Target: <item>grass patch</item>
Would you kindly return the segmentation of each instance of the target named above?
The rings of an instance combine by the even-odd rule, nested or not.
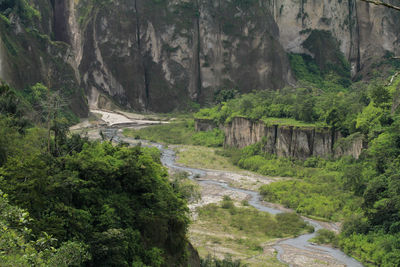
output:
[[[200,145],[210,147],[219,147],[223,145],[224,139],[224,135],[222,131],[218,129],[214,129],[213,131],[203,132],[196,132],[194,129],[194,120],[189,119],[182,122],[176,122],[168,124],[158,125],[145,128],[139,130],[129,129],[124,129],[123,134],[128,137],[131,137],[139,139],[144,139],[156,142],[170,144]]]
[[[185,166],[196,168],[207,169],[219,170],[234,171],[241,171],[241,169],[233,164],[228,158],[218,154],[216,151],[221,151],[217,148],[215,148],[196,146],[183,146],[178,149],[177,156],[177,163],[181,164]]]
[[[234,202],[226,196],[220,205],[214,204],[210,204],[198,209],[199,219],[204,222],[206,221],[218,224],[228,230],[226,233],[238,234],[242,236],[243,240],[236,240],[237,242],[249,245],[248,248],[254,250],[258,250],[256,244],[252,242],[260,238],[267,240],[277,238],[281,238],[293,236],[297,236],[306,232],[313,232],[313,227],[303,221],[300,216],[294,213],[282,213],[274,216],[268,213],[259,211],[253,207],[245,206],[236,206]]]
[[[200,255],[204,257],[211,253],[223,257],[222,253],[228,251],[235,259],[242,259],[242,263],[247,263],[251,266],[285,266],[277,261],[275,254],[264,250],[268,242],[274,239],[279,238],[299,235],[308,232],[313,231],[313,228],[302,220],[297,214],[291,213],[281,214],[274,216],[268,213],[261,212],[252,207],[245,206],[235,203],[230,198],[226,197],[219,205],[213,203],[198,209],[198,218],[191,227],[191,239],[199,249]]]
[[[309,123],[301,121],[291,118],[279,118],[269,117],[266,117],[262,118],[262,120],[265,124],[269,126],[272,125],[286,126],[305,127],[327,127],[327,125],[326,124],[321,122],[313,123]]]

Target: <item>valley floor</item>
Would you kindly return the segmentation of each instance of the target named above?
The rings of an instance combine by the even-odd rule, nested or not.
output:
[[[201,183],[201,200],[190,204],[193,220],[189,230],[189,239],[202,257],[209,255],[221,258],[229,255],[234,259],[239,259],[251,266],[293,266],[347,266],[311,243],[309,247],[301,248],[288,244],[280,244],[283,240],[290,239],[289,235],[274,239],[269,236],[255,233],[234,227],[230,220],[234,213],[230,213],[220,207],[224,200],[230,199],[237,208],[244,214],[251,214],[258,216],[257,212],[262,213],[249,206],[248,202],[251,196],[245,193],[231,188],[238,188],[255,191],[262,185],[289,178],[267,177],[241,170],[237,167],[232,165],[226,158],[215,154],[213,148],[175,145],[168,147],[177,151],[177,163],[189,167],[202,169],[206,174],[198,180],[222,182],[230,186],[225,187],[218,184],[208,183]],[[142,127],[162,123],[156,118],[148,120],[120,113],[115,113],[104,111],[94,111],[93,113],[102,115],[71,129],[74,132],[85,134],[92,139],[100,139],[100,129],[106,130],[113,127],[122,141],[126,141],[122,133],[122,127]],[[281,205],[263,202],[263,205],[285,212],[292,212]],[[339,227],[333,223],[318,222],[322,227],[337,231]],[[134,143],[133,137],[128,142]],[[213,210],[210,216],[210,206]],[[277,256],[279,251],[279,261]]]

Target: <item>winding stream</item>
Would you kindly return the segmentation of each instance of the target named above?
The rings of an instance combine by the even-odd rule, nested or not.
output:
[[[283,211],[263,205],[260,194],[258,192],[231,187],[227,183],[211,180],[205,180],[200,178],[206,176],[207,172],[204,170],[181,166],[176,164],[176,158],[175,153],[173,150],[166,148],[162,145],[157,143],[153,143],[141,140],[142,144],[148,146],[157,147],[162,152],[161,161],[164,166],[172,169],[189,173],[189,178],[201,184],[213,184],[232,191],[246,194],[250,197],[249,204],[259,210],[265,212],[272,214],[278,214],[283,212]],[[310,239],[316,236],[316,231],[324,228],[319,222],[314,220],[302,217],[304,220],[309,223],[315,228],[315,232],[299,236],[295,238],[291,238],[280,241],[274,246],[277,252],[277,259],[283,263],[289,264],[282,259],[285,251],[283,246],[288,245],[311,253],[327,255],[349,267],[363,267],[361,263],[350,257],[338,249],[319,245],[309,242]],[[103,134],[113,138],[117,142],[121,141],[133,144],[137,144],[139,140],[135,140],[131,138],[124,137],[116,128],[103,130]],[[293,266],[290,263],[289,266]]]

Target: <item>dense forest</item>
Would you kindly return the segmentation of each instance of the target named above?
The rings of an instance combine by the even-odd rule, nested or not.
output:
[[[160,155],[157,149],[137,147],[114,146],[107,142],[91,142],[77,135],[67,135],[69,128],[59,122],[64,119],[68,126],[68,120],[59,113],[34,104],[37,85],[32,90],[32,98],[24,98],[6,85],[1,85],[0,90],[0,173],[1,201],[1,247],[0,266],[68,266],[72,265],[97,266],[170,266],[171,262],[184,265],[188,256],[186,233],[189,220],[185,199],[171,186],[166,169],[160,163]]]

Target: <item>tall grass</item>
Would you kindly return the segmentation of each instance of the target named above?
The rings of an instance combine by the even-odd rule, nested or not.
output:
[[[144,139],[156,142],[172,144],[200,145],[210,147],[219,147],[223,145],[224,139],[224,135],[222,131],[218,129],[214,129],[213,131],[203,132],[196,132],[194,128],[194,120],[190,119],[181,122],[176,122],[167,124],[152,126],[138,130],[128,129],[124,129],[123,133],[125,136],[132,137],[139,139]]]

